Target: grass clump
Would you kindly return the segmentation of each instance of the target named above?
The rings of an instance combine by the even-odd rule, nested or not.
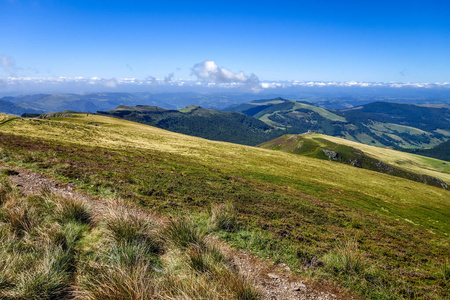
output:
[[[0,175],[0,205],[1,205],[10,197],[17,196],[17,192],[13,187],[9,179],[5,176]]]
[[[230,260],[227,260],[221,251],[217,247],[209,245],[202,247],[198,247],[197,245],[193,245],[187,249],[185,253],[187,258],[187,261],[190,267],[197,272],[204,274],[215,275],[221,274],[225,270],[227,265],[231,264]]]
[[[356,242],[348,241],[345,244],[338,246],[335,250],[331,251],[325,255],[324,260],[328,268],[334,273],[338,274],[345,273],[347,274],[351,273],[356,274],[360,273],[365,267],[365,266],[359,255],[358,248]]]
[[[212,206],[211,211],[211,226],[213,230],[223,230],[229,232],[235,232],[238,230],[239,226],[238,222],[237,213],[232,203],[228,202],[227,203],[214,206]]]
[[[105,226],[110,239],[119,244],[129,244],[137,242],[145,244],[148,247],[152,249],[152,252],[157,253],[162,251],[162,242],[158,234],[158,227],[159,225],[147,216],[137,211],[132,208],[121,205],[114,204],[108,208],[105,214]]]
[[[261,293],[254,288],[251,284],[249,279],[243,278],[240,276],[233,276],[231,273],[228,279],[228,284],[234,292],[234,299],[239,300],[256,300],[261,299]]]
[[[148,263],[145,256],[140,256],[144,251],[138,247],[134,247],[134,249],[121,249],[123,248],[109,249],[104,252],[100,252],[83,261],[80,267],[80,277],[77,289],[77,293],[81,299],[152,299],[155,293],[152,263]]]
[[[45,249],[45,252],[40,256],[31,270],[21,272],[20,276],[17,279],[13,286],[14,292],[10,293],[7,292],[3,294],[7,299],[9,295],[13,299],[53,299],[64,298],[68,296],[70,291],[71,273],[69,272],[71,260],[70,253],[67,253],[58,247]]]
[[[61,197],[56,204],[56,217],[59,221],[63,223],[74,222],[84,224],[91,224],[93,220],[90,212],[90,208],[88,204],[84,201],[79,199],[65,197]]]
[[[4,215],[4,220],[8,225],[11,231],[18,236],[22,236],[27,233],[31,233],[32,230],[38,225],[39,221],[35,207],[31,206],[26,202],[19,202],[12,199],[4,203],[3,208]]]
[[[205,233],[200,231],[195,225],[191,219],[185,218],[177,218],[171,220],[170,225],[166,229],[165,233],[166,241],[173,244],[177,247],[184,250],[191,246],[195,246],[203,248],[205,244]]]

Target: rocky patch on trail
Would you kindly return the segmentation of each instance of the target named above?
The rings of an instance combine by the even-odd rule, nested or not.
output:
[[[356,299],[348,294],[326,283],[310,282],[292,274],[288,267],[284,264],[278,265],[274,265],[268,262],[253,256],[243,251],[229,250],[233,252],[233,259],[242,274],[247,277],[254,280],[254,284],[262,293],[262,298],[268,300],[294,299],[305,300],[315,299],[319,300]]]

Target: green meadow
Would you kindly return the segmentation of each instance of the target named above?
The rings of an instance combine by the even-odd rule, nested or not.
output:
[[[203,232],[216,235],[235,247],[249,250],[261,257],[288,264],[292,271],[315,280],[327,280],[369,299],[444,299],[450,296],[449,236],[450,232],[450,191],[405,179],[324,160],[271,150],[213,141],[183,135],[127,121],[94,115],[75,114],[70,117],[43,119],[18,118],[0,125],[0,160],[3,165],[22,167],[41,172],[65,182],[72,182],[87,193],[134,204],[162,215],[189,214]],[[423,169],[426,174],[439,174],[445,181],[448,176],[447,170],[441,171],[441,166],[422,158],[404,158],[406,153],[388,152],[387,157],[399,164],[407,160],[410,169]],[[213,208],[222,204],[232,208],[226,217],[225,224],[232,220],[232,225],[209,226],[209,221],[215,213]],[[373,155],[386,155],[385,150],[374,151]]]

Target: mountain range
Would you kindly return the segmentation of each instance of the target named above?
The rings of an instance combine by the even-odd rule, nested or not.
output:
[[[226,110],[240,104],[257,99],[271,99],[281,96],[298,101],[303,101],[329,109],[345,109],[364,105],[376,101],[426,105],[440,107],[449,107],[448,89],[416,88],[390,88],[390,93],[375,93],[376,88],[317,86],[315,87],[306,87],[300,92],[290,91],[286,88],[256,93],[231,91],[225,92],[212,91],[194,92],[184,91],[124,92],[96,92],[74,93],[51,93],[21,94],[15,93],[3,96],[0,100],[10,102],[18,107],[13,110],[0,105],[0,112],[19,115],[23,113],[30,113],[34,110],[48,113],[66,110],[90,112],[92,113],[98,110],[109,110],[121,105],[133,106],[138,105],[152,105],[170,109],[177,109],[189,106],[196,105],[211,109]]]
[[[0,112],[3,113],[20,115],[24,113],[33,113],[37,112],[46,113],[56,112],[68,110],[72,111],[89,112],[94,113],[98,110],[110,110],[122,105],[132,106],[139,105],[148,105],[157,106],[169,109],[175,109],[193,105],[198,105],[206,108],[221,109],[254,99],[255,94],[247,93],[219,93],[209,94],[189,92],[169,93],[158,93],[136,92],[134,93],[104,92],[102,93],[86,93],[78,94],[70,93],[36,94],[13,96],[7,96],[0,98]],[[274,95],[267,95],[268,98]]]
[[[225,111],[220,111],[194,106],[176,110],[159,108],[154,106],[138,106],[134,107],[122,106],[110,111],[99,111],[98,114],[115,117],[150,125],[176,132],[216,140],[251,145],[257,145],[286,134],[299,134],[309,132],[315,132],[380,147],[391,147],[401,149],[419,149],[430,148],[448,140],[450,136],[450,110],[444,107],[439,108],[405,104],[377,102],[351,109],[339,110],[331,110],[315,106],[309,103],[289,100],[282,98],[276,98],[265,100],[258,100],[238,105]]]
[[[419,105],[400,103],[378,102],[342,109],[332,109],[319,106],[311,102],[281,98],[274,98],[252,101],[230,106],[234,102],[242,102],[255,95],[247,94],[225,94],[205,95],[194,93],[172,93],[160,94],[138,93],[87,93],[85,94],[40,94],[11,97],[3,97],[0,101],[0,112],[19,115],[24,113],[36,114],[69,110],[72,111],[95,112],[138,122],[177,132],[215,140],[251,145],[257,145],[286,134],[299,134],[311,131],[380,147],[391,147],[399,149],[429,149],[447,141],[450,137],[450,109],[444,105]],[[427,151],[441,158],[447,158],[442,154],[446,152],[445,143],[441,150]],[[191,102],[209,107],[226,108],[222,111],[193,105],[178,109]]]
[[[331,110],[315,106],[309,103],[294,101],[282,98],[252,101],[229,109],[234,111],[243,113],[261,120],[275,128],[282,129],[289,133],[297,134],[312,131],[376,146],[403,148],[425,148],[434,146],[446,141],[450,138],[450,109],[444,107],[440,108],[398,103],[376,102],[344,110]]]

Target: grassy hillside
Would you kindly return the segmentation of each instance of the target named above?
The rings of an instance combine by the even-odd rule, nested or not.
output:
[[[297,134],[304,133],[309,130],[366,144],[377,146],[390,146],[400,148],[419,148],[430,147],[450,139],[450,109],[443,107],[439,108],[397,103],[376,102],[349,109],[334,111],[304,103],[281,98],[254,101],[235,106],[232,110],[256,117],[273,127],[285,130],[285,133]]]
[[[446,162],[431,158],[414,155],[385,148],[381,148],[354,142],[339,138],[313,133],[308,134],[296,135],[285,135],[260,145],[260,147],[267,149],[280,150],[285,152],[298,154],[321,159],[336,161],[357,167],[371,170],[413,180],[448,189],[450,185],[450,167]]]
[[[206,226],[211,215],[211,206],[230,202],[235,209],[223,216],[232,215],[236,218],[235,226],[219,226],[210,230],[236,247],[247,249],[260,256],[285,263],[294,271],[311,277],[331,280],[371,299],[443,299],[449,297],[449,278],[450,192],[443,189],[342,164],[281,152],[201,139],[127,121],[95,115],[75,115],[65,118],[53,118],[49,120],[16,119],[3,125],[0,132],[0,159],[3,164],[27,167],[73,183],[89,193],[112,198],[119,198],[163,214],[174,213],[191,214],[200,226]]]
[[[247,145],[255,145],[263,142],[283,134],[279,130],[275,130],[270,126],[263,122],[255,118],[240,113],[232,112],[225,112],[202,108],[198,106],[191,106],[177,110],[171,110],[153,106],[138,106],[134,107],[120,106],[118,108],[108,111],[99,111],[97,114],[114,117],[145,124],[176,132],[205,138],[213,140],[225,141]]]
[[[442,143],[432,148],[428,149],[419,149],[411,150],[411,152],[415,154],[422,155],[439,159],[444,160],[448,162],[450,162],[450,140],[447,141]]]

